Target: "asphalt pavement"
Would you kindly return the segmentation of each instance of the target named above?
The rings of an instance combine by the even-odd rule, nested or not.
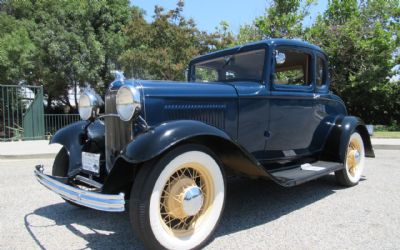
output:
[[[270,182],[261,180],[238,179],[230,180],[228,184],[228,192],[224,214],[212,241],[207,245],[206,249],[387,249],[400,249],[400,181],[400,150],[376,150],[376,158],[366,160],[365,176],[357,186],[350,188],[343,188],[337,185],[333,175],[292,188],[282,188]],[[66,203],[60,198],[37,183],[33,175],[33,166],[38,163],[44,163],[48,171],[52,163],[50,159],[19,160],[1,159],[0,167],[0,249],[143,249],[143,246],[131,230],[127,212],[121,213],[109,213],[77,208]]]

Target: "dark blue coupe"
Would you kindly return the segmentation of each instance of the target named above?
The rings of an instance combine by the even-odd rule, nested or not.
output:
[[[55,159],[51,175],[43,174],[43,166],[36,166],[35,174],[40,183],[56,193],[73,205],[113,212],[128,210],[133,228],[149,249],[188,249],[199,248],[205,244],[217,225],[223,209],[226,195],[226,175],[239,175],[268,179],[282,186],[291,187],[334,172],[339,184],[347,186],[356,185],[360,180],[365,163],[365,157],[375,157],[369,135],[361,119],[348,115],[343,101],[329,90],[330,83],[327,58],[321,49],[308,43],[293,40],[271,39],[220,51],[195,58],[188,65],[188,82],[155,81],[126,79],[121,75],[111,84],[105,97],[105,114],[99,114],[99,108],[103,101],[91,90],[80,95],[79,110],[82,120],[58,131],[51,139],[51,143],[58,143],[63,146]]]

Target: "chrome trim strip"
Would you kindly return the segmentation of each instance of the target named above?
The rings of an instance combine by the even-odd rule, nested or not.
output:
[[[117,195],[102,194],[81,189],[64,184],[43,173],[43,166],[38,165],[34,171],[34,173],[38,181],[45,187],[59,195],[63,198],[83,206],[102,211],[113,212],[123,212],[125,209],[125,204],[124,193],[120,193]]]

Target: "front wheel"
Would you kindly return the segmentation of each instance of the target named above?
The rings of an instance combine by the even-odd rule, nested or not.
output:
[[[135,231],[149,249],[189,249],[198,248],[205,244],[218,224],[224,206],[225,196],[225,179],[221,168],[217,162],[215,156],[205,147],[198,145],[183,145],[171,151],[152,164],[145,164],[140,170],[132,188],[132,195],[129,206],[131,222]]]
[[[344,162],[345,168],[341,170],[335,172],[336,179],[341,185],[348,186],[352,186],[357,185],[362,175],[364,167],[365,161],[365,153],[364,144],[362,138],[360,134],[355,131],[350,137],[348,144],[345,160]]]

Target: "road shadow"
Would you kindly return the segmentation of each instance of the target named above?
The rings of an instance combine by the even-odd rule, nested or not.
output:
[[[24,221],[25,226],[30,235],[36,243],[41,249],[46,249],[46,242],[41,233],[36,233],[36,228],[41,227],[64,226],[71,232],[88,243],[84,248],[93,249],[145,249],[140,240],[134,234],[130,224],[128,212],[116,213],[110,213],[98,211],[90,209],[75,207],[65,202],[36,209],[32,213],[25,215]],[[34,222],[33,216],[39,216],[53,221],[53,224],[43,226]],[[62,238],[61,235],[56,237]],[[50,227],[48,230],[52,230]],[[67,246],[65,248],[71,248]]]
[[[321,178],[295,187],[287,188],[279,186],[271,181],[260,180],[240,179],[234,181],[228,187],[228,193],[224,213],[221,219],[220,225],[214,234],[214,238],[244,230],[273,221],[285,215],[309,205],[335,193],[334,192],[343,188],[337,184],[334,175],[329,175]]]
[[[288,188],[283,188],[269,181],[261,180],[252,180],[244,178],[240,178],[229,180],[225,208],[220,224],[213,237],[214,239],[224,235],[230,234],[273,221],[285,215],[309,205],[322,199],[332,194],[337,190],[342,188],[336,184],[334,175],[329,175],[316,180],[312,181],[296,187]],[[59,226],[64,226],[73,233],[83,239],[87,242],[86,248],[99,249],[113,248],[124,249],[144,249],[143,245],[132,231],[127,212],[121,213],[109,213],[86,209],[76,208],[69,204],[65,203],[59,203],[52,205],[40,208],[25,216],[25,225],[28,231],[39,247],[44,249],[44,244],[38,235],[35,234],[35,225],[31,224],[29,218],[34,215],[43,217],[53,221]],[[83,233],[77,229],[76,224],[90,229],[90,233]]]

